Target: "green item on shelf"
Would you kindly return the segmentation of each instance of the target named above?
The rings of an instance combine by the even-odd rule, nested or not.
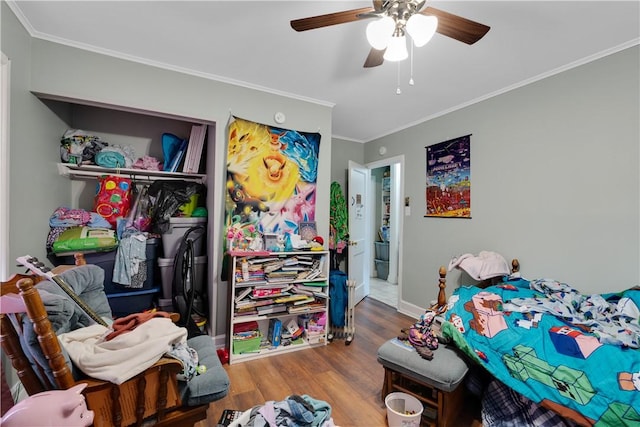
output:
[[[198,207],[194,209],[191,215],[193,217],[206,217],[208,216],[208,212],[206,208],[202,207]]]
[[[114,230],[103,228],[94,228],[83,226],[76,226],[68,229],[61,233],[53,244],[52,250],[57,255],[63,255],[72,254],[76,252],[86,252],[84,253],[103,251],[108,251],[116,249],[118,245],[118,241]]]
[[[239,338],[234,335],[233,342],[233,353],[238,354],[258,352],[260,348],[260,343],[262,339],[262,335],[260,332],[256,332],[251,338],[246,337],[244,338]]]

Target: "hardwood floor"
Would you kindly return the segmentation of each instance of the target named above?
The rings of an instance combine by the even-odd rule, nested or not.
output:
[[[400,329],[408,326],[415,320],[397,312],[394,308],[370,298],[365,298],[356,308],[355,317],[356,331],[354,340],[347,347],[344,340],[335,340],[327,346],[225,366],[231,381],[229,393],[225,398],[210,404],[208,420],[197,423],[195,427],[215,427],[223,409],[246,410],[270,400],[280,401],[292,394],[307,395],[331,404],[333,419],[336,425],[343,427],[359,426],[368,427],[386,426],[386,408],[380,395],[384,373],[382,366],[376,360],[378,347],[391,338],[398,335]],[[470,401],[467,408],[453,427],[467,427],[473,425],[481,425],[477,420],[479,416],[476,402]]]

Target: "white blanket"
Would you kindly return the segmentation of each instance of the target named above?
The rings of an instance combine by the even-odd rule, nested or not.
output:
[[[496,277],[504,276],[510,274],[510,268],[506,260],[498,253],[490,251],[482,251],[476,256],[468,253],[452,258],[449,264],[448,271],[456,267],[463,270],[474,279],[479,281]]]
[[[74,364],[83,372],[92,377],[120,384],[142,372],[159,360],[163,354],[169,351],[174,343],[186,342],[187,330],[177,326],[168,318],[152,318],[131,331],[120,335],[109,341],[104,341],[104,337],[112,331],[100,325],[93,325],[62,334],[57,337],[69,355]]]

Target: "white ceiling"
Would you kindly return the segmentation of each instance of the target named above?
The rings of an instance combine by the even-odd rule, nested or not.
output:
[[[414,49],[413,70],[415,85],[409,87],[410,59],[398,64],[387,62],[379,67],[367,69],[362,67],[369,50],[365,35],[366,20],[298,33],[291,29],[289,20],[369,6],[371,1],[7,1],[33,36],[172,69],[333,105],[333,137],[366,142],[558,72],[640,43],[640,1],[430,1],[428,5],[491,26],[489,33],[476,44],[470,46],[438,34],[425,47]],[[402,94],[396,94],[398,75]]]

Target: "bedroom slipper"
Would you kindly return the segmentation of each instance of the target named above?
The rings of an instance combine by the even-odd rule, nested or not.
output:
[[[422,358],[426,360],[432,360],[433,358],[433,353],[429,348],[425,347],[414,347],[421,358]]]

